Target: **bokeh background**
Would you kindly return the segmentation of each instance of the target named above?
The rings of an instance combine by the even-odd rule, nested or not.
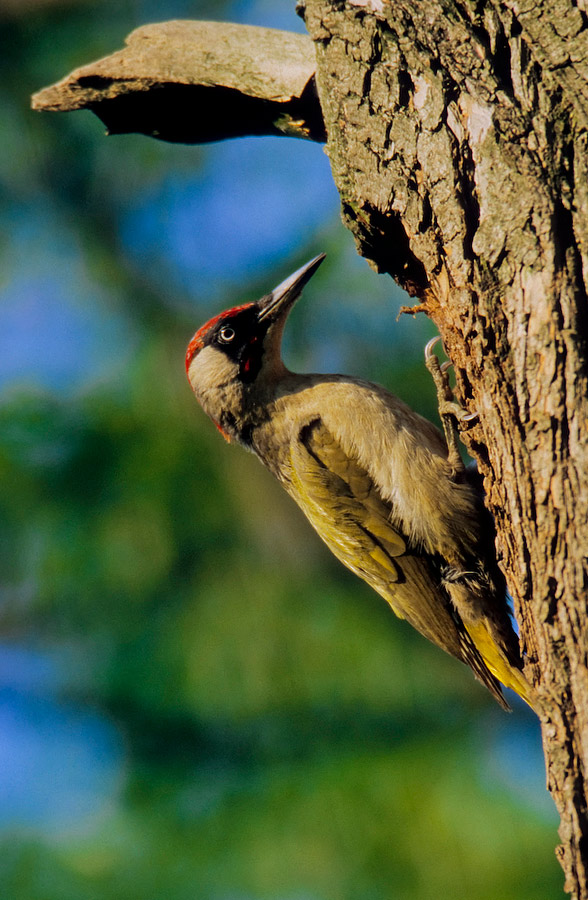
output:
[[[104,137],[102,124],[89,113],[40,114],[29,111],[29,95],[79,65],[118,49],[129,31],[144,23],[172,18],[215,18],[303,30],[292,0],[190,2],[5,0],[1,3],[0,387],[0,896],[16,900],[265,900],[549,900],[563,896],[555,854],[557,818],[547,793],[536,718],[515,699],[513,715],[505,715],[466,671],[393,617],[383,601],[338,564],[254,458],[224,443],[194,402],[183,371],[184,346],[197,326],[220,309],[261,295],[313,255],[326,250],[328,258],[289,321],[285,353],[293,369],[352,372],[386,384],[428,416],[434,417],[434,395],[422,362],[422,347],[433,331],[423,318],[395,317],[404,298],[389,279],[372,273],[339,221],[337,196],[322,147],[286,138],[255,138],[197,147],[170,146],[139,136]]]

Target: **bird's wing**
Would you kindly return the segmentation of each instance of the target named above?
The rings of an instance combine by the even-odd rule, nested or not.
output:
[[[403,535],[391,524],[390,510],[381,499],[369,474],[351,457],[347,455],[321,420],[317,419],[301,430],[299,439],[291,448],[292,472],[304,511],[314,526],[336,555],[351,568],[363,570],[357,573],[365,578],[364,566],[384,570],[386,580],[396,582],[401,575],[394,559],[406,552],[407,545]],[[397,614],[404,617],[400,609]]]
[[[304,427],[291,447],[290,457],[292,486],[291,493],[323,540],[344,564],[368,583],[386,599],[397,616],[405,619],[425,637],[468,665],[499,701],[505,705],[498,682],[489,671],[441,585],[439,576],[426,554],[412,546],[394,523],[391,506],[383,501],[371,477],[352,456],[346,453],[329,429],[317,418]]]

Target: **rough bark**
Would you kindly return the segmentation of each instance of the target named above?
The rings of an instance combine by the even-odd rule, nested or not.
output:
[[[316,78],[334,177],[341,195],[344,221],[355,235],[358,248],[378,270],[390,273],[413,294],[436,323],[455,367],[459,400],[479,418],[463,437],[484,476],[488,503],[495,516],[502,564],[514,599],[529,676],[540,692],[548,782],[561,816],[559,853],[570,894],[588,900],[588,813],[585,794],[588,775],[587,559],[588,555],[587,308],[588,246],[588,32],[583,0],[505,0],[418,0],[309,0],[299,5],[317,49]],[[212,67],[172,28],[152,56],[137,46],[78,72],[37,96],[36,108],[91,108],[117,130],[137,130],[174,140],[204,140],[241,133],[287,133],[320,140],[323,136],[311,65],[299,90],[295,76],[286,74],[279,98],[271,94],[280,59],[279,38],[266,53],[265,95],[253,92],[253,106],[231,105],[237,93],[252,99],[250,69],[259,55],[248,48],[226,84],[218,77],[220,58]],[[178,99],[174,115],[162,118],[159,91],[175,91],[179,83],[191,91],[213,89],[222,105],[225,90],[233,93],[218,121],[206,123],[212,108],[196,92]],[[181,121],[188,97],[197,104],[197,127]]]
[[[344,219],[356,236],[359,251],[417,295],[437,325],[456,370],[459,399],[480,417],[464,438],[484,475],[489,506],[496,517],[502,563],[513,596],[530,676],[538,687],[545,711],[542,720],[549,786],[561,815],[559,856],[566,876],[566,889],[576,897],[588,898],[587,862],[588,692],[586,607],[588,536],[587,334],[588,179],[586,150],[588,117],[588,34],[585,15],[571,2],[464,2],[356,0],[307,0],[306,24],[317,46],[317,83],[328,135],[327,149],[342,200]]]

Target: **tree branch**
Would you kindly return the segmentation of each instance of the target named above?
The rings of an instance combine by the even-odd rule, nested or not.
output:
[[[77,69],[61,81],[35,94],[31,101],[36,110],[67,111],[89,108],[104,122],[110,134],[137,132],[172,142],[198,143],[238,136],[268,134],[293,136],[319,141],[325,141],[324,127],[314,81],[315,59],[313,44],[307,36],[265,28],[214,22],[172,21],[139,28],[130,34],[125,48],[103,59]]]

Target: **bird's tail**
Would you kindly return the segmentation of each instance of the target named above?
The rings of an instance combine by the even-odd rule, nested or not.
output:
[[[503,585],[472,571],[455,574],[445,580],[445,586],[471,640],[489,673],[503,685],[515,691],[535,712],[539,713],[539,705],[533,688],[522,672],[522,663],[517,636],[513,628],[506,602],[506,592]]]
[[[538,703],[532,687],[521,670],[510,662],[506,654],[501,648],[492,634],[492,629],[487,620],[482,619],[474,623],[470,622],[464,623],[467,630],[472,640],[489,670],[504,686],[511,689],[516,693],[536,712],[538,711]]]

